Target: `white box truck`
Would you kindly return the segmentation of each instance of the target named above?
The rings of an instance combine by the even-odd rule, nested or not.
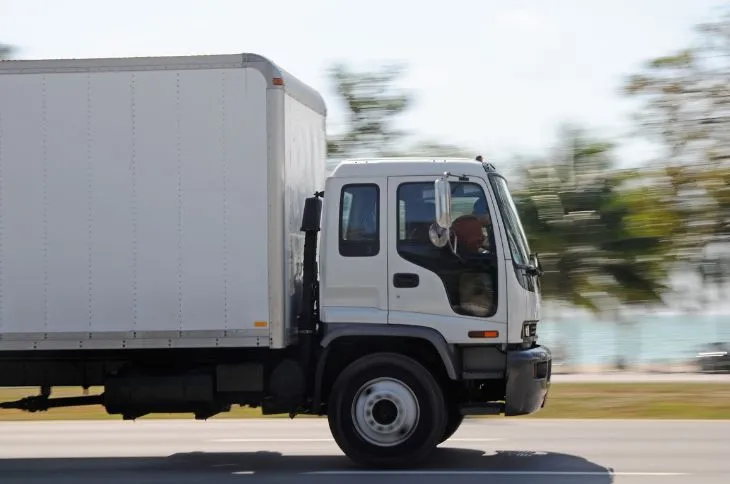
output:
[[[536,327],[540,317],[539,260],[531,253],[506,182],[493,166],[478,159],[361,159],[344,161],[326,176],[326,106],[318,93],[260,55],[246,54],[112,59],[22,60],[0,62],[0,387],[39,387],[40,393],[0,407],[38,412],[61,406],[103,405],[107,412],[129,420],[153,413],[190,413],[203,420],[238,405],[261,408],[263,414],[326,415],[337,444],[355,463],[372,466],[415,465],[455,432],[466,415],[501,414],[509,416],[535,413],[544,405],[551,378],[551,352],[537,343]],[[98,394],[53,399],[52,387],[103,388]]]

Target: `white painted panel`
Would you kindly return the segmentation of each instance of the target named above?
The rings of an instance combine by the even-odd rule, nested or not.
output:
[[[227,303],[229,250],[228,243],[229,227],[227,217],[228,192],[227,179],[229,170],[228,147],[225,135],[227,110],[236,106],[227,106],[226,91],[230,87],[225,71],[201,71],[188,72],[178,80],[179,101],[180,163],[178,174],[180,187],[180,230],[181,306],[182,317],[180,329],[194,329],[203,325],[213,327],[227,327],[228,308]]]
[[[44,163],[43,80],[40,76],[17,75],[0,77],[0,329],[3,333],[14,332],[41,332],[45,330],[44,282],[45,278],[44,251]]]
[[[135,235],[136,309],[134,330],[152,331],[177,330],[181,328],[181,267],[179,258],[180,252],[180,199],[182,192],[178,185],[179,167],[181,151],[178,123],[180,116],[178,100],[177,71],[153,71],[133,73],[134,130],[133,139],[134,201]]]
[[[388,253],[387,238],[388,222],[387,179],[364,177],[350,179],[340,178],[329,178],[327,186],[325,211],[327,224],[322,233],[322,247],[323,261],[321,281],[321,301],[323,321],[331,323],[369,323],[386,324],[388,312]],[[343,187],[351,183],[358,184],[373,184],[378,186],[379,190],[380,211],[379,216],[380,249],[377,255],[364,257],[346,257],[340,254],[339,245],[339,219],[341,194]]]
[[[133,125],[134,104],[131,97],[132,87],[131,76],[106,72],[94,74],[91,79],[90,98],[90,153],[93,161],[92,180],[91,241],[92,325],[94,331],[103,332],[127,331],[134,328],[134,228],[132,213],[134,164],[138,162],[134,148]]]
[[[103,334],[124,331],[168,331],[221,329],[253,329],[255,321],[268,320],[267,221],[266,216],[268,151],[266,81],[256,69],[171,70],[20,75],[0,76],[0,330],[6,335],[26,333],[30,345],[44,330],[56,336],[70,332]],[[65,344],[78,347],[78,342],[70,340]]]
[[[324,189],[326,170],[326,154],[325,121],[323,116],[287,94],[284,101],[285,124],[285,140],[284,219],[284,267],[281,287],[285,292],[285,312],[282,319],[289,328],[295,324],[298,299],[301,289],[303,265],[304,233],[300,231],[305,200],[316,192]],[[281,345],[285,340],[277,338],[278,334],[286,334],[286,327],[281,332],[276,328],[272,328],[275,346]],[[276,286],[280,279],[272,279],[272,291],[277,290]]]
[[[138,145],[139,158],[137,183],[138,213],[138,327],[148,330],[181,330],[221,328],[253,328],[256,320],[268,320],[266,216],[262,216],[263,201],[267,199],[266,171],[267,153],[266,126],[266,84],[260,73],[254,69],[221,71],[212,69],[203,71],[146,73],[137,75]],[[147,103],[158,107],[145,109],[140,106]]]
[[[266,80],[259,71],[252,69],[241,69],[226,73],[226,106],[225,141],[227,165],[227,233],[228,327],[236,329],[251,329],[255,321],[266,321],[270,319],[268,304],[269,272],[267,261],[269,246],[267,231],[266,201],[271,194],[267,191],[267,170],[268,152]]]
[[[90,331],[89,311],[91,287],[89,283],[89,194],[92,187],[88,174],[93,160],[88,148],[90,126],[88,93],[90,89],[88,75],[79,73],[49,76],[46,81],[46,122],[45,140],[47,155],[46,199],[47,203],[47,245],[48,311],[46,332],[61,327],[66,331]]]

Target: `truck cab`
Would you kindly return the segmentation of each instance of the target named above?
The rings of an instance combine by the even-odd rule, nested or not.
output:
[[[325,190],[327,203],[321,254],[321,318],[324,323],[384,324],[425,327],[435,330],[451,344],[464,345],[487,342],[493,345],[530,344],[536,339],[531,333],[540,316],[539,284],[529,247],[505,179],[489,164],[460,159],[431,161],[390,159],[386,160],[355,160],[343,162],[328,179]],[[448,184],[452,226],[437,226],[435,183],[446,172],[451,173],[443,181]],[[463,226],[465,235],[474,227],[482,230],[470,235],[481,239],[477,245],[461,239],[457,230]],[[475,274],[483,274],[486,285],[477,293]],[[434,243],[431,236],[449,231],[452,235]],[[476,292],[481,305],[473,301]]]
[[[368,359],[407,357],[427,369],[444,395],[445,423],[437,444],[454,433],[465,415],[523,415],[538,411],[544,404],[550,383],[551,357],[549,350],[537,344],[537,328],[540,317],[540,265],[537,256],[532,254],[506,180],[491,164],[471,159],[354,159],[341,162],[326,181],[320,253],[319,312],[322,334],[321,347],[335,353],[319,360],[336,361],[338,370]],[[438,418],[431,413],[411,384],[396,377],[401,361],[387,378],[380,374],[370,380],[344,370],[331,388],[328,412],[338,444],[354,453],[360,438],[380,446],[406,445],[405,435],[415,426],[415,414],[429,415],[438,429]],[[376,408],[389,409],[394,423],[374,417]],[[351,402],[351,411],[346,409],[343,401]],[[356,391],[353,380],[363,385]],[[427,387],[425,381],[413,385]]]

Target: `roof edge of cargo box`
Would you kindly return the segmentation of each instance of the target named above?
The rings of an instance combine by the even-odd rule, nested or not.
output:
[[[284,88],[293,98],[306,105],[321,115],[326,116],[327,113],[326,104],[322,96],[314,89],[300,80],[290,73],[262,55],[250,53],[242,54],[243,62],[243,66],[250,66],[259,69],[267,79],[282,78]]]
[[[295,99],[323,116],[327,114],[326,104],[322,96],[315,90],[264,56],[252,53],[243,53],[239,54],[209,54],[205,55],[137,57],[100,58],[36,59],[15,59],[0,61],[0,74],[26,74],[92,72],[101,72],[115,70],[143,70],[239,68],[248,67],[258,69],[267,79],[282,78],[284,90]]]

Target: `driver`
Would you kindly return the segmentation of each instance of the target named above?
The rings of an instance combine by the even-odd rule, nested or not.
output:
[[[458,297],[460,308],[470,315],[481,317],[489,316],[492,312],[494,292],[491,270],[479,270],[479,264],[487,261],[481,261],[479,256],[490,253],[482,247],[485,240],[481,221],[475,215],[465,215],[456,219],[452,226],[456,247],[457,255],[463,259],[470,267],[459,274],[458,287]]]
[[[482,221],[475,215],[464,215],[456,219],[452,225],[453,233],[456,239],[458,254],[467,257],[486,252],[483,248],[486,238],[482,229]]]
[[[480,197],[474,202],[472,210],[472,215],[476,216],[480,221],[482,226],[487,227],[491,226],[491,220],[486,201],[485,197]]]

